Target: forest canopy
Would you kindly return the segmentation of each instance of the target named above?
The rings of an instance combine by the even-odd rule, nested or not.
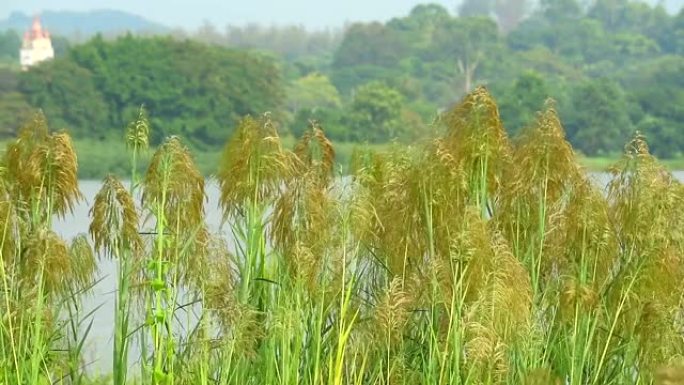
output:
[[[84,44],[70,46],[60,38],[63,53],[55,60],[23,73],[0,66],[0,136],[10,136],[18,126],[18,116],[34,108],[42,108],[56,126],[68,128],[76,138],[104,139],[119,131],[141,105],[145,105],[157,128],[154,143],[169,134],[186,136],[194,145],[211,146],[227,138],[238,117],[272,112],[286,133],[299,134],[314,120],[319,121],[331,139],[335,141],[385,143],[396,140],[408,143],[425,136],[437,118],[477,85],[485,85],[496,99],[508,133],[514,135],[530,125],[548,97],[554,99],[569,139],[575,148],[588,156],[610,156],[622,152],[622,144],[638,130],[646,135],[655,154],[662,157],[681,157],[684,147],[684,12],[669,15],[664,8],[632,0],[542,0],[534,7],[531,0],[466,1],[454,11],[437,4],[419,4],[406,15],[383,22],[352,23],[342,30],[308,31],[301,27],[267,27],[256,25],[219,29],[208,23],[193,32],[175,30],[163,37],[122,36],[116,39],[95,38]],[[0,36],[0,62],[14,56],[19,38],[8,32]]]
[[[230,129],[242,116],[280,109],[285,98],[280,70],[273,59],[240,50],[231,50],[189,41],[177,41],[167,37],[147,38],[125,36],[112,41],[96,38],[85,44],[74,47],[67,56],[43,64],[20,75],[17,88],[31,105],[42,109],[57,126],[68,127],[76,137],[89,137],[106,138],[113,132],[118,134],[142,104],[150,112],[155,129],[154,143],[158,143],[167,135],[180,135],[197,144],[211,144],[229,137]]]

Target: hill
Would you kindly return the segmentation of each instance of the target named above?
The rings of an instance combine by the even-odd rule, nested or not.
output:
[[[74,36],[87,37],[99,33],[106,35],[125,32],[142,33],[164,33],[169,31],[168,27],[148,20],[141,16],[117,10],[96,10],[87,12],[61,11],[46,11],[41,14],[41,20],[48,30],[54,34],[65,36]],[[0,20],[0,31],[10,29],[23,33],[31,24],[32,16],[19,12],[12,12],[7,19]]]

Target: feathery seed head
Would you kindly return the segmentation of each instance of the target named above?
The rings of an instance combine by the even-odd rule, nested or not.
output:
[[[143,202],[152,208],[157,204],[164,204],[165,218],[169,221],[168,225],[171,229],[179,226],[186,229],[194,229],[203,221],[205,194],[205,180],[195,165],[189,150],[181,144],[180,139],[176,137],[170,137],[160,147],[154,155],[143,181]]]
[[[80,234],[72,240],[69,250],[69,255],[71,262],[71,279],[77,291],[88,288],[92,283],[97,271],[97,262],[92,248],[86,234]]]
[[[295,177],[300,177],[304,174],[309,173],[313,173],[316,180],[323,186],[327,186],[330,182],[333,172],[335,153],[333,146],[317,122],[312,122],[310,130],[305,132],[295,147],[294,154],[298,162],[295,163]]]
[[[133,198],[116,177],[109,175],[104,179],[101,189],[97,194],[90,212],[92,219],[89,229],[90,234],[94,241],[95,249],[105,251],[106,255],[117,257],[123,248],[129,248],[135,252],[142,248],[142,240],[138,232],[139,218]]]
[[[258,120],[248,117],[243,119],[225,148],[222,157],[218,177],[221,192],[220,201],[225,217],[237,215],[246,203],[266,202],[274,200],[280,191],[282,183],[291,173],[291,157],[282,150],[280,140],[270,116],[266,115]]]
[[[471,184],[475,186],[486,185],[487,193],[492,196],[499,190],[502,179],[502,173],[511,165],[511,153],[510,144],[506,132],[500,119],[498,108],[493,98],[485,88],[480,86],[464,98],[460,104],[446,114],[444,121],[448,130],[444,139],[449,153],[456,159],[461,162]],[[480,175],[484,171],[486,175]]]
[[[22,265],[21,274],[23,278],[28,285],[35,286],[42,274],[45,292],[51,294],[55,294],[60,293],[66,289],[73,279],[72,273],[74,268],[67,245],[57,234],[50,230],[41,228],[29,235],[24,244],[24,249],[21,262]]]
[[[408,295],[402,288],[403,284],[401,277],[395,277],[390,283],[385,293],[381,296],[380,301],[377,305],[374,312],[374,318],[375,324],[378,330],[377,340],[383,342],[383,344],[392,344],[401,338],[404,327],[408,320],[409,314],[409,310],[408,306],[411,302]]]
[[[136,151],[141,150],[146,150],[149,146],[149,139],[150,125],[146,109],[141,105],[137,117],[128,124],[126,130],[125,141],[128,148]]]
[[[63,216],[72,210],[75,203],[82,198],[78,187],[77,170],[78,166],[77,157],[70,138],[66,133],[49,134],[46,118],[39,112],[33,119],[22,127],[17,140],[10,144],[5,155],[5,160],[7,175],[7,181],[11,183],[14,196],[23,202],[31,202],[46,201],[50,204],[41,205],[41,210],[50,210],[50,212],[43,212],[41,221],[54,214]]]

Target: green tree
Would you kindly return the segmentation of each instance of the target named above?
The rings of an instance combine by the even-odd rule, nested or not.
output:
[[[40,65],[33,68],[29,71],[21,74],[19,88],[31,105],[43,110],[46,115],[50,117],[52,125],[60,129],[67,129],[77,137],[104,137],[110,127],[108,123],[108,109],[102,94],[99,90],[94,76],[89,70],[79,66],[74,61],[57,59]]]
[[[447,9],[440,5],[436,4],[421,4],[414,7],[407,17],[391,19],[387,24],[387,27],[392,29],[397,36],[408,46],[410,54],[414,57],[420,56],[421,51],[429,50],[431,44],[435,33],[442,25],[449,22],[452,18]]]
[[[590,19],[583,19],[573,22],[567,22],[560,24],[557,28],[557,38],[552,44],[560,55],[576,63],[581,63],[585,65],[598,62],[602,60],[613,56],[614,48],[609,37],[605,32],[600,23]]]
[[[660,48],[657,42],[643,35],[634,33],[621,33],[614,36],[613,37],[614,52],[621,57],[619,58],[629,59],[648,58],[652,57],[660,52]]]
[[[586,66],[606,59],[615,57],[615,50],[610,35],[606,33],[599,21],[587,18],[566,18],[560,15],[547,18],[546,14],[537,14],[535,17],[523,23],[507,37],[509,46],[513,49],[519,51],[529,50],[540,47],[545,47],[555,55],[561,56],[567,64]]]
[[[624,143],[628,140],[633,133],[633,126],[628,112],[630,107],[625,94],[619,84],[607,79],[598,79],[581,83],[571,91],[571,103],[563,109],[563,117],[569,139],[574,146],[589,156],[604,155],[621,151]]]
[[[488,56],[492,57],[498,49],[500,43],[497,25],[493,20],[486,18],[474,17],[472,18],[458,18],[442,25],[435,35],[434,49],[438,59],[448,65],[453,62],[460,77],[463,92],[467,93],[475,86],[478,68],[484,63]]]
[[[411,26],[410,30],[425,30],[432,31],[434,30],[434,26],[449,20],[451,17],[447,9],[441,5],[433,3],[429,3],[427,4],[420,4],[414,7],[406,18],[402,19],[405,23]]]
[[[545,80],[540,74],[533,72],[528,72],[519,76],[510,88],[502,93],[501,97],[497,98],[502,119],[508,131],[512,135],[516,135],[523,128],[533,123],[537,112],[543,108],[545,100],[551,96],[550,92]]]
[[[677,129],[677,123],[661,118],[647,115],[637,124],[637,129],[645,135],[648,141],[651,151],[656,155],[663,158],[671,158],[681,153],[684,146],[684,137],[682,131]]]
[[[642,130],[648,134],[649,141],[660,156],[669,156],[678,151],[684,150],[684,133],[681,128],[681,124],[684,120],[684,110],[680,107],[684,105],[684,58],[680,56],[667,56],[642,62],[635,68],[623,75],[621,80],[633,90],[631,94],[632,98],[645,115],[641,120],[639,124]]]
[[[5,93],[18,91],[17,86],[18,88],[18,71],[15,71],[9,68],[0,68],[0,94]]]
[[[661,5],[653,7],[644,2],[625,0],[596,0],[588,12],[588,17],[592,18],[601,22],[605,30],[612,34],[616,34],[642,36],[641,40],[647,40],[661,51],[672,52],[673,46],[673,29],[675,21]]]
[[[342,101],[338,91],[327,76],[317,73],[311,73],[292,82],[288,88],[287,95],[287,105],[288,111],[294,118],[290,130],[295,137],[299,137],[308,129],[310,121],[315,120],[325,124],[327,134],[330,138],[338,140],[347,140],[344,130],[341,126],[341,115]]]
[[[0,138],[6,139],[9,138],[14,137],[19,127],[30,118],[35,111],[29,104],[21,93],[17,92],[9,92],[7,93],[0,93],[0,123]]]
[[[54,51],[55,57],[61,57],[67,55],[71,47],[71,43],[66,37],[60,36],[52,36],[51,39]]]
[[[21,45],[21,40],[18,34],[12,30],[9,29],[3,32],[0,32],[0,60],[13,61],[19,61],[19,52]]]
[[[648,35],[655,26],[656,23],[663,23],[670,24],[664,8],[660,7],[652,7],[648,4],[644,2],[627,0],[595,0],[588,12],[588,17],[593,18],[600,21],[608,32],[631,32],[642,33]]]
[[[331,79],[342,94],[346,94],[356,87],[373,80],[380,80],[387,81],[402,74],[399,65],[402,58],[408,55],[410,49],[409,42],[405,39],[405,35],[381,23],[374,22],[366,24],[362,23],[353,24],[346,32],[342,41],[333,58]]]
[[[334,55],[333,64],[333,68],[339,68],[347,66],[366,65],[373,65],[386,67],[390,67],[398,63],[406,49],[405,43],[395,31],[381,23],[376,22],[366,24],[362,23],[353,24],[346,32],[340,46]]]
[[[17,130],[27,119],[34,111],[23,95],[18,89],[18,80],[16,71],[5,68],[0,68],[0,138],[6,138],[14,136]]]
[[[44,108],[52,122],[63,123],[82,135],[94,135],[123,127],[141,104],[150,111],[154,127],[152,141],[157,144],[167,135],[185,136],[198,144],[213,145],[220,143],[229,136],[231,127],[244,115],[259,115],[269,110],[277,116],[283,112],[284,93],[280,68],[274,60],[265,56],[187,41],[176,41],[166,37],[140,38],[127,35],[112,41],[97,37],[85,44],[74,47],[67,56],[55,59],[23,74],[20,87],[34,107]]]
[[[337,108],[315,108],[311,109],[300,109],[295,115],[294,120],[290,128],[290,132],[297,138],[301,137],[309,128],[311,122],[318,122],[324,129],[327,137],[333,140],[345,142],[356,140],[350,131],[345,119],[344,110]]]
[[[400,119],[403,103],[403,96],[397,91],[380,82],[372,82],[357,88],[347,118],[352,140],[360,141],[381,142],[396,138],[401,135],[402,128]]]
[[[288,88],[287,97],[287,106],[290,111],[294,113],[301,109],[328,108],[339,108],[342,104],[341,98],[338,91],[327,76],[317,73],[312,73],[293,81]]]
[[[580,19],[583,15],[582,7],[577,0],[540,0],[540,9],[544,19],[550,23],[553,24],[566,21]]]

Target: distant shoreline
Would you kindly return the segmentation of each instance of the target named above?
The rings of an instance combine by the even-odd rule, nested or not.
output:
[[[124,176],[130,175],[130,167],[129,158],[125,146],[122,142],[114,141],[105,142],[85,139],[73,140],[79,163],[79,180],[100,180],[109,174]],[[355,148],[365,148],[375,151],[382,151],[388,149],[392,144],[372,144],[368,145],[360,143],[340,142],[333,142],[336,153],[337,172],[346,173],[351,159],[352,154]],[[198,169],[206,176],[213,175],[218,168],[218,164],[221,158],[222,148],[206,150],[191,148]],[[605,172],[620,160],[620,155],[604,157],[589,157],[578,155],[577,162],[589,172]],[[670,171],[684,171],[684,156],[673,159],[663,159],[658,161]],[[290,148],[294,146],[294,139],[287,137],[283,137],[283,146]],[[0,141],[0,151],[4,152],[8,141]],[[154,153],[151,151],[140,160],[146,161]]]

